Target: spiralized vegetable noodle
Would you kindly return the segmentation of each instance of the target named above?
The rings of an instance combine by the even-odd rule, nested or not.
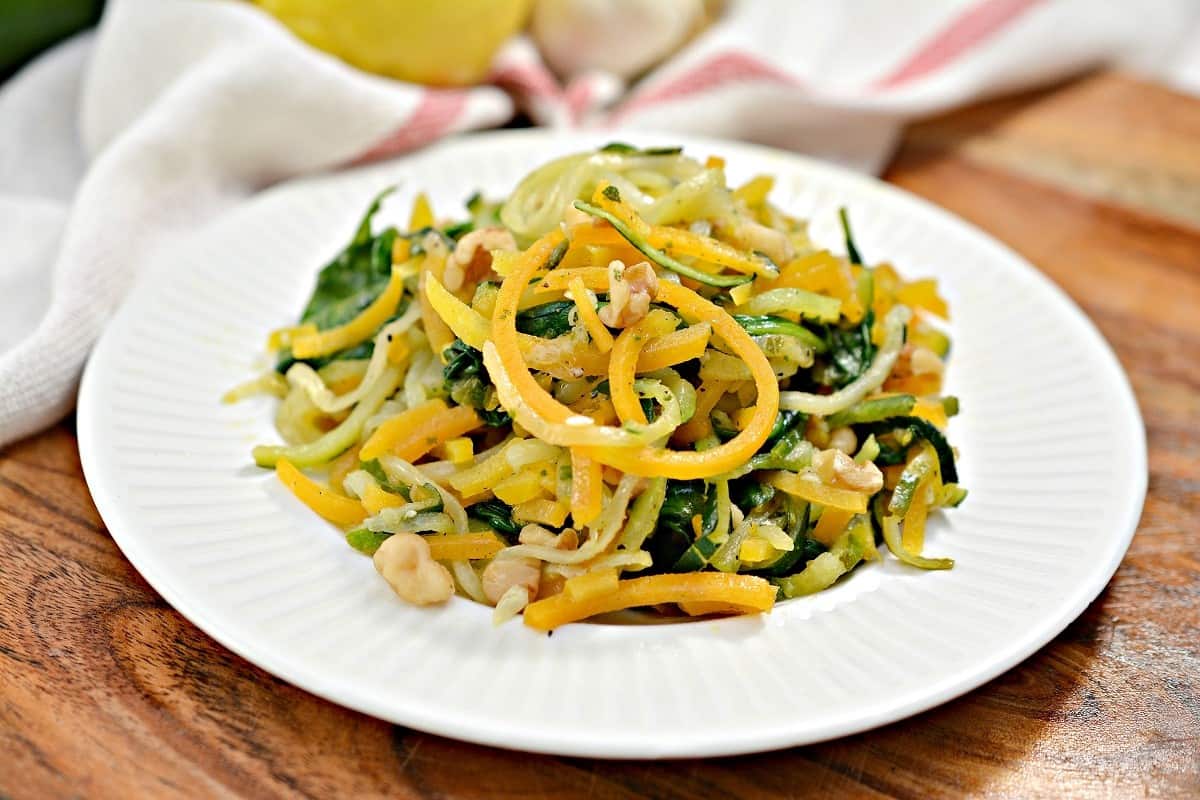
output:
[[[348,544],[369,556],[399,595],[414,603],[442,602],[453,593],[493,606],[496,623],[521,615],[530,627],[541,630],[634,606],[681,617],[767,612],[779,600],[823,591],[885,550],[909,569],[948,569],[953,561],[924,555],[928,516],[965,500],[946,430],[960,403],[940,392],[950,341],[945,329],[948,306],[930,279],[907,280],[887,262],[865,263],[843,209],[844,241],[833,250],[811,240],[806,223],[769,202],[770,175],[730,187],[722,158],[695,159],[676,148],[640,149],[619,143],[554,160],[533,171],[501,202],[472,195],[459,218],[440,219],[424,196],[417,197],[407,226],[375,226],[383,194],[372,203],[349,243],[321,272],[304,312],[267,337],[277,369],[230,390],[226,402],[261,393],[281,397],[275,421],[283,443],[259,445],[252,455],[317,515],[343,528]]]

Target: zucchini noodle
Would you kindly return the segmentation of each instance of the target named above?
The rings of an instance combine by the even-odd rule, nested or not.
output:
[[[288,394],[288,384],[277,372],[269,372],[240,384],[226,392],[222,397],[222,402],[228,404],[237,403],[246,398],[262,395],[269,395],[282,398]]]
[[[617,568],[625,570],[640,570],[650,567],[653,562],[652,556],[643,550],[624,552],[617,552],[599,556],[585,564],[546,563],[545,572],[551,575],[556,575],[568,578],[599,570]]]
[[[489,342],[484,345],[483,360],[494,381],[501,403],[526,430],[543,441],[562,446],[584,446],[614,448],[640,448],[668,435],[676,429],[682,420],[678,402],[673,395],[666,397],[662,412],[656,421],[643,426],[637,425],[619,428],[596,424],[593,419],[585,415],[569,414],[560,422],[552,422],[537,414],[525,401],[502,363],[493,343]]]
[[[311,366],[299,361],[289,369],[286,375],[288,383],[303,390],[315,406],[325,413],[333,413],[350,408],[358,403],[388,365],[388,345],[394,338],[404,334],[420,317],[420,307],[413,303],[400,318],[384,326],[375,337],[372,355],[364,376],[356,389],[341,395],[334,394]]]
[[[403,373],[397,367],[387,367],[362,398],[349,417],[335,428],[313,442],[292,447],[262,446],[254,448],[253,455],[256,464],[261,467],[272,467],[282,458],[297,466],[310,466],[327,463],[355,444],[367,421],[396,389]]]
[[[729,204],[720,202],[715,178],[702,184],[694,184],[674,196],[667,195],[660,199],[640,190],[653,182],[663,185],[656,179],[658,175],[677,185],[706,171],[698,162],[678,154],[648,155],[598,152],[572,155],[554,160],[534,171],[519,184],[500,210],[500,220],[520,241],[531,242],[557,227],[575,200],[587,197],[604,181],[615,185],[638,211],[655,220],[660,216],[668,220],[690,196],[692,203],[704,201],[703,211],[720,211]]]
[[[439,484],[430,480],[418,468],[395,456],[385,455],[379,459],[381,465],[391,480],[402,481],[410,486],[431,485],[439,493],[446,513],[454,524],[456,532],[465,534],[468,530],[468,520],[465,510],[460,502],[447,490]]]
[[[369,556],[399,595],[419,603],[418,574],[437,585],[436,602],[453,593],[492,606],[496,625],[518,616],[538,631],[619,609],[673,606],[686,617],[767,612],[776,600],[820,592],[880,556],[876,537],[905,568],[949,569],[953,560],[924,557],[925,540],[944,535],[926,520],[965,501],[946,428],[961,404],[940,392],[950,337],[922,322],[928,314],[946,319],[947,305],[931,279],[906,281],[889,263],[865,264],[843,209],[844,242],[828,251],[808,238],[806,221],[790,217],[768,199],[775,180],[761,175],[735,189],[727,184],[723,159],[697,160],[675,148],[643,149],[617,143],[552,161],[531,172],[500,203],[473,196],[463,217],[443,219],[421,194],[405,231],[373,224],[383,195],[372,203],[347,246],[323,268],[300,320],[268,337],[277,368],[228,392],[225,402],[267,393],[281,397],[274,421],[283,444],[255,446],[252,456],[314,513],[343,530],[348,545]],[[417,535],[428,548],[382,546]]]
[[[363,525],[370,531],[395,533],[404,532],[427,532],[450,533],[455,531],[455,525],[448,515],[438,512],[415,512],[407,507],[385,508],[375,516],[366,520]]]
[[[522,544],[511,547],[501,552],[498,557],[508,558],[528,557],[554,564],[577,564],[585,562],[607,550],[620,530],[633,492],[640,482],[636,476],[625,474],[595,525],[597,535],[575,550],[560,550],[542,545],[530,545]]]
[[[806,392],[788,391],[780,392],[780,405],[782,409],[823,416],[828,416],[848,408],[861,400],[869,393],[883,384],[894,366],[903,346],[905,327],[912,314],[905,306],[895,306],[884,320],[884,341],[869,368],[857,379],[842,389],[829,395],[818,395]]]
[[[488,602],[478,574],[468,561],[450,561],[450,568],[458,586],[466,596],[475,601],[484,604]]]

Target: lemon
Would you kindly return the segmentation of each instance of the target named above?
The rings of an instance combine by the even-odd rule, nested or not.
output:
[[[411,82],[445,86],[477,83],[485,76],[498,46],[522,27],[533,0],[253,0],[307,42],[363,70]]]

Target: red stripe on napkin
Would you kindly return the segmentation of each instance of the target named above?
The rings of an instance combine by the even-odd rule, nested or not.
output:
[[[971,8],[957,18],[925,44],[896,70],[876,83],[874,88],[881,89],[891,88],[917,79],[939,69],[1002,30],[1028,10],[1040,4],[1043,0],[986,0]]]
[[[593,88],[589,80],[583,79],[572,82],[564,92],[564,99],[574,122],[578,123],[588,109],[592,99]]]
[[[531,63],[509,63],[494,69],[487,81],[503,88],[522,92],[534,97],[555,99],[560,96],[561,90],[551,74],[542,65]]]
[[[798,87],[804,84],[797,78],[745,53],[737,52],[727,52],[715,56],[678,76],[635,96],[616,111],[609,119],[610,123],[615,123],[632,112],[650,105],[675,100],[687,96],[713,90],[731,83],[761,82]]]
[[[383,158],[413,150],[440,138],[452,129],[453,125],[463,112],[467,102],[467,92],[453,90],[429,90],[424,92],[417,106],[403,125],[376,144],[352,163],[358,164]]]

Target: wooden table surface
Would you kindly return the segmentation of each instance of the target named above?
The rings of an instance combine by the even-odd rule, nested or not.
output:
[[[819,745],[750,757],[662,763],[616,763],[526,755],[463,744],[380,722],[307,695],[226,651],[170,608],[123,559],[100,521],[84,485],[71,422],[0,452],[0,797],[296,796],[492,797],[726,797],[838,795],[872,797],[1200,797],[1200,338],[1200,102],[1115,74],[1098,74],[1044,92],[996,101],[911,128],[886,175],[887,180],[941,204],[1009,244],[1061,284],[1101,328],[1130,376],[1148,426],[1150,493],[1136,539],[1110,587],[1063,634],[1020,666],[955,702],[883,729]]]

